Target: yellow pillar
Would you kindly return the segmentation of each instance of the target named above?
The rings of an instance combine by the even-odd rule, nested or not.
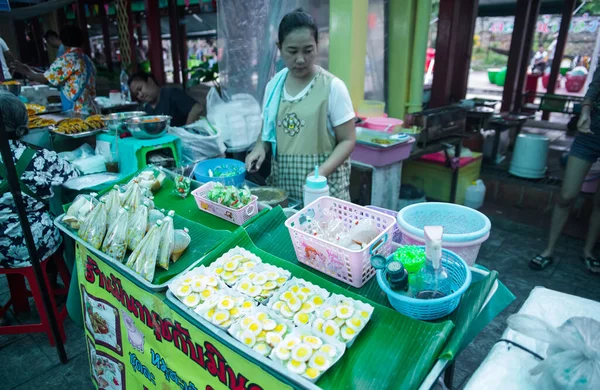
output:
[[[344,81],[349,90],[354,108],[356,111],[364,98],[364,86],[366,55],[366,43],[368,23],[368,0],[330,0],[329,50],[329,71]]]

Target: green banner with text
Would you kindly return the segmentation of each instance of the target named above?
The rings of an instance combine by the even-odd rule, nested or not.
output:
[[[91,253],[83,245],[77,244],[77,269],[80,285],[89,361],[92,380],[98,389],[182,389],[186,390],[223,389],[253,390],[266,389],[289,389],[290,387],[268,373],[261,367],[248,360],[210,335],[203,332],[165,304],[165,295],[160,293],[151,293],[139,287],[99,258]]]

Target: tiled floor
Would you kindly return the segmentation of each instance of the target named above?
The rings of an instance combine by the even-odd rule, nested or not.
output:
[[[462,388],[504,330],[507,316],[517,311],[533,287],[539,285],[567,293],[600,301],[600,278],[587,273],[579,258],[582,241],[566,237],[562,239],[556,253],[556,263],[540,273],[527,268],[527,261],[543,247],[545,234],[542,230],[514,223],[497,216],[491,216],[493,226],[490,238],[482,247],[479,257],[479,263],[487,267],[498,271],[501,279],[516,296],[516,301],[512,304],[481,332],[475,339],[457,358],[454,382],[454,388]],[[90,379],[83,332],[72,321],[67,321],[67,330],[68,338],[66,346],[69,362],[65,365],[60,364],[55,348],[50,346],[44,334],[8,336],[0,336],[0,361],[2,365],[0,372],[0,389],[73,389],[84,390],[93,388]],[[3,276],[0,280],[0,302],[5,302],[9,296],[5,280]],[[16,321],[13,317],[9,315],[10,321]],[[18,318],[22,322],[28,318]]]

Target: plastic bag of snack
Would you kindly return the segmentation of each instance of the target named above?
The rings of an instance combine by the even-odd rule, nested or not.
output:
[[[378,229],[375,222],[371,219],[362,219],[355,224],[350,230],[349,235],[351,239],[355,244],[363,246],[367,245],[375,239],[379,233]]]
[[[120,191],[118,185],[115,185],[111,191],[106,195],[102,198],[105,202],[108,217],[108,221],[114,221],[117,217],[121,209],[120,195]]]
[[[159,246],[157,264],[161,267],[167,270],[169,269],[169,264],[171,255],[173,251],[174,245],[174,231],[173,220],[174,212],[172,209],[162,221],[162,224],[160,232],[160,242]]]
[[[148,214],[147,226],[146,228],[148,232],[153,225],[157,222],[155,221],[161,220],[165,218],[164,209],[160,210],[154,209],[149,209]]]
[[[63,218],[63,222],[69,225],[73,229],[80,229],[82,223],[89,215],[93,209],[98,203],[98,199],[94,198],[95,194],[89,195],[78,195],[68,209],[64,217]]]
[[[159,220],[150,230],[129,257],[126,265],[147,280],[151,282],[153,280],[154,276],[160,241],[160,230],[162,222]]]
[[[127,246],[129,250],[134,251],[142,240],[147,231],[148,211],[147,203],[145,202],[134,212],[129,214],[128,226],[127,231]]]
[[[142,192],[140,187],[138,183],[134,180],[132,184],[128,188],[122,200],[122,206],[129,208],[130,212],[134,212],[141,203],[142,201]]]
[[[180,174],[175,176],[175,185],[172,191],[172,193],[182,198],[186,198],[189,195],[191,187],[191,178]]]
[[[161,188],[166,176],[162,170],[157,168],[152,167],[148,167],[148,168],[139,173],[135,179],[138,181],[141,187],[149,189],[153,192],[157,192]]]
[[[107,214],[106,207],[103,201],[100,201],[98,205],[92,210],[81,226],[79,232],[79,236],[85,241],[91,244],[95,249],[100,249],[107,229]]]
[[[155,209],[154,198],[155,197],[151,196],[149,197],[145,197],[143,200],[143,202],[147,202],[147,204],[148,210],[152,210]]]
[[[191,242],[191,238],[189,235],[189,231],[186,227],[182,230],[178,229],[174,231],[174,244],[173,251],[170,259],[174,262],[176,262],[187,248]]]
[[[120,208],[118,213],[114,220],[111,222],[102,246],[102,251],[106,254],[116,259],[117,261],[122,262],[126,253],[127,245],[127,238],[129,214],[127,208]]]

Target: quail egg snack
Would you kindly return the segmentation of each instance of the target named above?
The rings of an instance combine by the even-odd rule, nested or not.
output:
[[[292,331],[293,325],[271,312],[267,308],[259,307],[252,312],[247,314],[240,319],[229,329],[229,333],[241,343],[264,356],[269,356],[273,348],[277,347],[288,334]]]
[[[203,304],[196,308],[195,312],[205,319],[213,324],[218,326],[223,329],[227,329],[236,321],[244,315],[252,311],[256,306],[256,302],[250,298],[238,293],[230,289],[223,289],[208,300]]]
[[[245,275],[254,270],[256,266],[262,262],[260,258],[248,251],[239,247],[235,247],[216,260],[209,268],[230,287],[232,286]]]
[[[189,308],[194,309],[201,304],[208,300],[218,292],[226,287],[222,281],[216,276],[208,271],[205,267],[200,266],[185,274],[178,278],[169,285],[169,290],[182,302]]]
[[[293,278],[287,282],[273,298],[269,300],[269,307],[274,311],[278,313],[284,318],[294,322],[298,326],[310,326],[316,315],[317,310],[323,305],[330,294],[325,290],[308,282],[301,279]]]
[[[317,312],[316,317],[312,323],[311,328],[315,333],[334,338],[350,347],[356,337],[364,328],[370,319],[373,311],[373,307],[358,301],[339,295],[332,295]]]
[[[237,291],[251,297],[259,303],[265,300],[271,296],[282,286],[287,282],[290,277],[289,271],[267,264],[263,263],[254,270],[249,273],[236,283],[235,288]]]
[[[297,328],[293,332],[285,337],[279,345],[272,350],[270,358],[279,363],[290,372],[300,375],[314,382],[328,369],[337,362],[344,352],[345,348],[344,344],[329,338],[315,335],[314,333],[307,330],[300,330]]]

